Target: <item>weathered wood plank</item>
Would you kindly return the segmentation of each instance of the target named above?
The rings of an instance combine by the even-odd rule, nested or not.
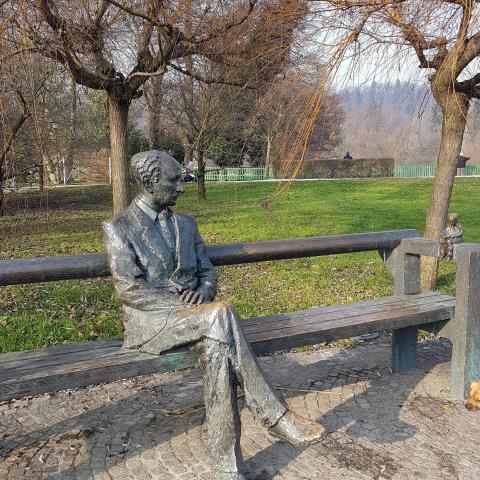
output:
[[[243,328],[252,332],[257,331],[270,330],[276,328],[281,328],[289,326],[294,327],[313,322],[320,324],[325,321],[333,319],[347,317],[354,322],[353,317],[360,315],[366,315],[370,313],[376,313],[393,311],[412,306],[433,304],[434,305],[439,305],[443,302],[449,302],[453,300],[453,297],[446,295],[438,295],[419,299],[413,296],[409,297],[390,297],[396,299],[394,302],[363,305],[364,301],[351,304],[350,308],[346,309],[327,307],[323,310],[321,307],[314,309],[282,314],[276,314],[273,316],[255,318],[242,321]]]
[[[385,305],[389,305],[399,301],[399,296],[388,296],[390,297],[385,297],[343,304],[327,306],[315,307],[300,311],[292,312],[293,315],[302,314],[318,314],[337,311],[344,311],[347,316],[350,310],[354,310],[360,307],[364,307]],[[433,298],[437,301],[442,299],[449,300],[453,297],[446,295],[444,296],[438,292],[432,291],[425,291],[407,298],[410,301],[422,301],[422,299]],[[288,313],[280,313],[259,317],[253,317],[242,320],[242,325],[249,325],[253,323],[257,323],[261,318],[263,322],[276,321],[290,314]]]
[[[101,365],[97,368],[81,369],[65,373],[59,372],[48,376],[24,380],[20,378],[16,381],[0,383],[0,400],[7,400],[20,397],[58,391],[72,388],[76,388],[133,377],[140,375],[166,372],[188,368],[194,365],[195,361],[192,353],[186,351],[173,355],[164,355],[144,360],[118,365]]]
[[[411,238],[421,236],[417,230],[398,230],[392,231],[317,237],[313,237],[243,243],[223,245],[212,245],[207,247],[208,255],[214,265],[229,265],[265,261],[368,251],[382,249],[392,249],[398,246],[403,238]],[[81,255],[46,257],[25,259],[0,260],[0,286],[5,285],[46,282],[60,280],[93,278],[109,276],[110,272],[105,254],[85,254]]]
[[[65,367],[71,364],[84,361],[87,357],[89,361],[98,362],[105,358],[112,359],[119,356],[125,357],[126,355],[133,356],[130,352],[125,353],[121,345],[112,346],[101,349],[83,350],[78,352],[59,355],[59,354],[51,356],[47,355],[34,361],[28,360],[28,361],[18,356],[16,361],[10,361],[4,368],[3,361],[0,367],[0,381],[7,376],[11,375],[12,372],[22,374],[27,371],[36,370],[41,371],[50,367],[54,367],[58,365]]]
[[[374,332],[382,330],[394,330],[400,327],[404,328],[422,323],[428,324],[449,319],[454,315],[454,305],[449,307],[440,308],[431,308],[425,311],[421,311],[417,309],[406,309],[400,317],[396,316],[389,318],[376,318],[370,315],[364,318],[364,322],[351,325],[346,322],[339,322],[329,325],[325,325],[325,329],[319,331],[312,326],[306,328],[300,333],[298,329],[290,332],[278,330],[276,335],[264,333],[255,335],[255,342],[252,346],[254,350],[257,354],[263,354],[272,351],[288,350],[299,346],[310,345]]]
[[[121,337],[116,339],[99,340],[72,344],[65,344],[39,349],[26,350],[18,352],[8,352],[0,354],[0,368],[7,364],[10,360],[14,361],[19,357],[28,360],[33,360],[47,356],[64,355],[68,350],[68,353],[73,353],[83,351],[89,351],[106,348],[121,347],[123,340]]]
[[[194,356],[187,350],[179,350],[158,356],[154,356],[135,351],[120,349],[120,340],[107,340],[99,342],[90,342],[79,345],[64,345],[41,350],[6,354],[11,368],[0,372],[0,400],[73,388],[150,373],[171,371],[194,366]],[[285,327],[288,323],[276,321],[263,331],[249,331],[262,323],[262,318],[257,318],[255,322],[244,326],[244,331],[255,353],[260,354],[328,341],[385,329],[390,329],[447,320],[453,316],[455,303],[453,297],[425,292],[416,296],[407,297],[402,302],[380,299],[376,301],[358,302],[355,308],[351,306],[323,307],[326,311],[323,320],[315,321],[315,316],[305,317],[300,325]],[[372,303],[378,302],[376,314]],[[321,308],[314,310],[321,315]],[[97,348],[97,343],[101,343],[101,348]],[[1,365],[4,356],[0,355]],[[356,314],[352,315],[356,307]],[[288,314],[290,318],[295,314]]]
[[[267,329],[259,332],[250,332],[249,328],[244,329],[245,334],[251,343],[283,336],[287,337],[296,335],[298,333],[317,333],[322,336],[324,332],[336,331],[341,328],[346,334],[337,338],[345,338],[358,335],[358,328],[368,327],[373,324],[378,324],[381,329],[391,329],[406,328],[415,325],[421,325],[451,318],[454,313],[454,301],[450,303],[446,302],[439,305],[423,305],[406,307],[399,309],[374,313],[370,312],[364,315],[360,314],[353,317],[348,317],[332,318],[318,323],[313,321],[299,326],[290,326]]]
[[[77,360],[77,362],[69,363],[67,357],[65,363],[39,368],[33,368],[19,371],[17,376],[14,370],[2,375],[0,382],[7,384],[11,382],[16,382],[19,377],[23,380],[29,380],[52,376],[58,373],[65,374],[75,373],[79,371],[85,371],[96,370],[99,368],[120,368],[131,363],[138,364],[142,362],[149,362],[160,357],[133,350],[126,350],[119,348],[116,355],[111,355],[100,358],[92,359],[87,353],[81,360]],[[183,355],[186,349],[178,349],[160,356],[164,359],[161,362],[162,366],[166,362],[171,364],[171,359],[177,359],[178,354]],[[173,365],[171,370],[176,370]]]
[[[423,292],[422,294],[411,296],[388,297],[388,300],[383,298],[378,300],[357,302],[349,305],[316,308],[297,312],[242,320],[242,327],[251,335],[265,331],[290,327],[300,328],[304,325],[312,322],[319,325],[327,321],[348,316],[353,324],[355,322],[353,316],[384,312],[420,304],[425,305],[433,303],[437,305],[444,301],[451,301],[453,297],[433,292]],[[94,360],[121,355],[127,355],[124,350],[119,349],[122,340],[111,342],[101,341],[102,348],[98,348],[97,342],[88,342],[92,345],[84,344],[80,350],[78,345],[65,345],[45,349],[23,352],[18,352],[13,355],[9,354],[6,362],[0,355],[0,380],[9,376],[32,370],[40,370],[57,365],[65,366],[84,360],[87,351],[89,360]],[[36,352],[37,356],[31,356]],[[131,351],[127,354],[132,356]]]

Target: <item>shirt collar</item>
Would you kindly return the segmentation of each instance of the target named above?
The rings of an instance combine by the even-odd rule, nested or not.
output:
[[[158,212],[147,203],[145,201],[140,195],[135,198],[135,202],[138,207],[139,207],[154,223],[156,219],[159,212]],[[170,209],[167,207],[164,208],[167,218],[170,217],[171,213]]]

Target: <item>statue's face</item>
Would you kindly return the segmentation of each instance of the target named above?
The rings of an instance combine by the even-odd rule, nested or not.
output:
[[[154,170],[149,186],[144,187],[145,191],[149,194],[154,203],[160,206],[175,206],[178,195],[184,191],[181,179],[181,167],[172,157],[163,162],[163,166],[159,164],[159,168]]]
[[[448,215],[448,221],[452,226],[456,226],[458,220],[457,216],[453,215]]]

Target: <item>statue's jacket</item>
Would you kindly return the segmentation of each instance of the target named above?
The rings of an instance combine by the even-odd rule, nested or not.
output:
[[[175,231],[175,249],[168,245],[155,223],[137,204],[134,200],[126,210],[116,217],[103,223],[104,241],[115,287],[124,306],[125,348],[139,348],[155,336],[166,327],[169,317],[189,316],[184,313],[189,310],[174,291],[178,287],[194,291],[201,287],[209,299],[213,299],[216,292],[216,277],[194,218],[189,216],[170,213]],[[151,348],[157,352],[186,342],[165,339],[165,345],[156,346]]]

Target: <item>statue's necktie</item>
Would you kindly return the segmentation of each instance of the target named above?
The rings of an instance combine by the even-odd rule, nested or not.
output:
[[[166,208],[158,213],[156,222],[158,223],[158,227],[166,244],[169,249],[171,253],[173,258],[175,258],[175,245],[176,245],[174,228],[172,220],[170,214]]]

